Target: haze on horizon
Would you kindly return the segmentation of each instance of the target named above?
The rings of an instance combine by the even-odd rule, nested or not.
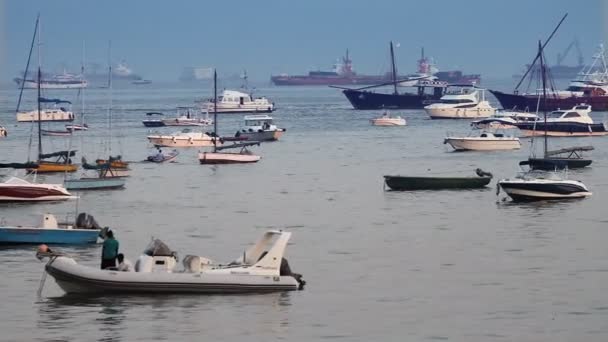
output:
[[[535,53],[537,41],[546,38],[563,15],[568,12],[568,17],[546,50],[549,64],[555,64],[557,54],[563,51],[574,38],[578,38],[586,62],[608,31],[606,0],[588,0],[583,4],[565,0],[530,0],[492,1],[476,0],[423,2],[391,0],[367,1],[333,0],[286,1],[274,0],[256,2],[237,0],[231,2],[186,0],[177,2],[136,0],[132,1],[25,0],[21,1],[4,1],[0,10],[4,23],[0,37],[4,41],[1,54],[0,83],[6,83],[24,69],[36,15],[40,12],[42,20],[43,62],[45,70],[58,71],[64,66],[73,71],[79,70],[82,57],[82,43],[86,41],[86,60],[106,66],[108,40],[112,41],[113,64],[124,59],[135,72],[155,81],[176,81],[185,66],[216,67],[224,75],[237,74],[246,69],[252,80],[268,80],[271,74],[302,74],[314,69],[327,70],[349,48],[356,72],[363,74],[376,74],[388,71],[388,42],[392,40],[400,46],[396,51],[398,67],[401,73],[415,72],[421,46],[433,58],[441,70],[460,69],[467,73],[481,73],[483,77],[507,77],[520,71]],[[576,52],[573,48],[563,64],[576,65]]]

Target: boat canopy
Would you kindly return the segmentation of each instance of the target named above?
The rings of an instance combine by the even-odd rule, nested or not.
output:
[[[149,244],[144,250],[143,254],[145,254],[149,256],[174,256],[175,254],[166,244],[159,239],[153,239]]]
[[[163,113],[159,112],[147,112],[146,114],[147,116],[158,115],[162,115],[160,116],[164,115]]]
[[[71,104],[71,102],[66,100],[56,99],[52,99],[40,97],[39,100],[42,103],[52,103],[57,104],[64,103]]]
[[[572,147],[564,148],[556,150],[548,151],[546,152],[546,156],[552,156],[560,154],[569,153],[581,152],[594,150],[594,146],[579,146],[577,147]]]
[[[75,156],[76,152],[76,150],[72,150],[68,151],[61,151],[45,154],[40,154],[39,157],[41,159],[45,159],[55,157],[71,157]]]

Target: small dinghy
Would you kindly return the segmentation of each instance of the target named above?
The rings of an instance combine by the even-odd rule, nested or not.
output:
[[[163,153],[161,149],[160,150],[159,148],[158,153],[148,156],[146,160],[148,162],[161,163],[168,162],[172,162],[176,159],[179,154],[179,152],[175,149],[168,153]]]
[[[23,244],[79,244],[96,243],[99,236],[103,239],[108,228],[101,228],[92,216],[85,213],[80,213],[77,217],[74,223],[59,223],[54,215],[48,213],[43,215],[39,224],[30,226],[22,226],[0,225],[0,244],[6,245]]]
[[[382,116],[375,118],[371,119],[370,122],[373,126],[405,126],[406,124],[406,120],[400,116],[392,116],[387,112],[389,111],[385,111]]]
[[[424,190],[466,189],[484,188],[492,179],[492,174],[484,171],[478,168],[476,171],[477,177],[434,177],[390,176],[388,175],[384,176],[386,185],[392,190],[399,191]]]
[[[57,253],[37,252],[38,259],[49,257],[45,270],[66,293],[85,293],[101,295],[111,293],[199,293],[203,294],[232,293],[256,293],[301,290],[305,283],[300,275],[292,272],[286,259],[282,258],[292,233],[273,230],[266,232],[257,243],[244,252],[242,256],[230,263],[223,265],[216,264],[204,257],[188,255],[183,259],[184,270],[176,271],[177,254],[161,241],[157,239],[152,241],[137,260],[133,272],[122,272],[81,265],[71,257]]]

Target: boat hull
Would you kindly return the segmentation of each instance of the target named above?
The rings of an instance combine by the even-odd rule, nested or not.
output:
[[[521,144],[519,139],[490,139],[468,138],[447,137],[444,142],[452,146],[456,151],[483,151],[506,150],[521,149]]]
[[[491,181],[492,177],[417,177],[395,176],[384,176],[386,185],[392,190],[400,191],[421,190],[433,190],[456,189],[466,189],[483,188]]]
[[[551,171],[565,169],[577,169],[586,167],[592,164],[592,160],[588,159],[576,158],[529,158],[526,164],[533,170],[540,170]]]
[[[535,123],[516,123],[515,126],[519,128],[523,136],[529,137],[536,136],[544,136],[546,131],[547,136],[560,137],[598,136],[608,135],[608,131],[606,125],[602,123],[587,124],[583,123],[567,122],[549,122],[546,124],[542,121],[540,121]]]
[[[75,172],[78,170],[78,166],[79,165],[48,162],[38,162],[38,167],[34,169],[28,169],[28,171],[35,171],[38,173],[47,173],[70,172]]]
[[[45,265],[46,272],[54,278],[59,286],[67,293],[84,293],[95,294],[118,293],[179,293],[222,294],[255,293],[293,291],[298,289],[298,282],[292,276],[280,276],[237,274],[220,274],[164,272],[149,273],[145,272],[125,272],[102,270],[80,265],[68,258],[59,257]]]
[[[148,136],[147,138],[154,146],[161,147],[209,147],[213,146],[213,138],[205,139],[196,139],[175,137],[165,136],[167,137],[159,136],[161,137]]]
[[[284,132],[283,130],[276,130],[274,131],[267,131],[255,132],[241,131],[237,134],[239,138],[246,138],[247,141],[275,141],[279,140],[282,136]]]
[[[6,245],[11,244],[83,244],[96,243],[100,231],[93,229],[75,229],[53,228],[34,228],[12,227],[0,227],[0,244]]]
[[[370,121],[373,126],[405,126],[406,124],[406,120],[402,118],[374,118],[376,119],[371,119]]]
[[[492,108],[425,108],[426,113],[428,114],[431,119],[473,119],[486,118],[491,116],[496,113],[496,109]]]
[[[47,201],[65,200],[74,198],[70,193],[62,191],[53,187],[20,186],[0,186],[0,202],[24,202]]]
[[[163,121],[159,120],[143,120],[142,122],[145,127],[164,127],[165,125],[165,123]]]
[[[556,182],[534,183],[523,181],[501,181],[497,184],[515,201],[526,201],[549,200],[553,200],[575,198],[582,198],[591,196],[591,193],[585,188],[579,185],[571,183]]]
[[[490,90],[490,91],[500,103],[504,109],[511,109],[516,108],[522,110],[528,109],[530,111],[535,111],[538,104],[539,108],[539,111],[552,111],[565,108],[572,108],[581,103],[585,103],[591,105],[594,111],[604,111],[608,110],[608,96],[585,96],[555,97],[549,94],[545,102],[542,101],[538,102],[538,95],[528,95],[510,94],[498,91]]]
[[[253,163],[257,162],[262,158],[256,155],[250,154],[235,153],[213,152],[203,152],[198,154],[198,157],[200,164],[230,164]]]
[[[98,190],[115,189],[119,189],[124,188],[126,183],[125,179],[118,177],[110,177],[106,178],[83,178],[79,179],[67,180],[64,183],[66,190]]]
[[[43,110],[40,114],[40,120],[38,120],[39,116],[37,111],[23,112],[17,113],[16,117],[18,122],[39,122],[37,121],[46,122],[71,122],[74,120],[74,116],[72,112],[63,111],[55,110]]]
[[[441,94],[427,94],[419,95],[406,93],[398,94],[375,93],[367,91],[351,90],[343,90],[344,94],[355,109],[365,110],[376,109],[421,109],[430,104],[437,101],[441,98]]]

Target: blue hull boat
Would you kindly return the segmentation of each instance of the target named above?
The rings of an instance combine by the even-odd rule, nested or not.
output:
[[[85,244],[96,243],[100,231],[95,229],[75,229],[53,228],[34,228],[12,227],[0,227],[0,244]]]
[[[85,178],[69,180],[65,180],[65,188],[69,190],[95,190],[116,189],[123,188],[126,182],[124,178],[112,177],[106,178]]]
[[[104,238],[108,228],[101,228],[97,223],[92,216],[85,213],[80,213],[76,219],[75,223],[58,223],[54,215],[50,214],[43,215],[40,223],[33,226],[10,226],[4,225],[0,226],[0,245],[25,244],[87,244],[96,243],[98,238]]]

